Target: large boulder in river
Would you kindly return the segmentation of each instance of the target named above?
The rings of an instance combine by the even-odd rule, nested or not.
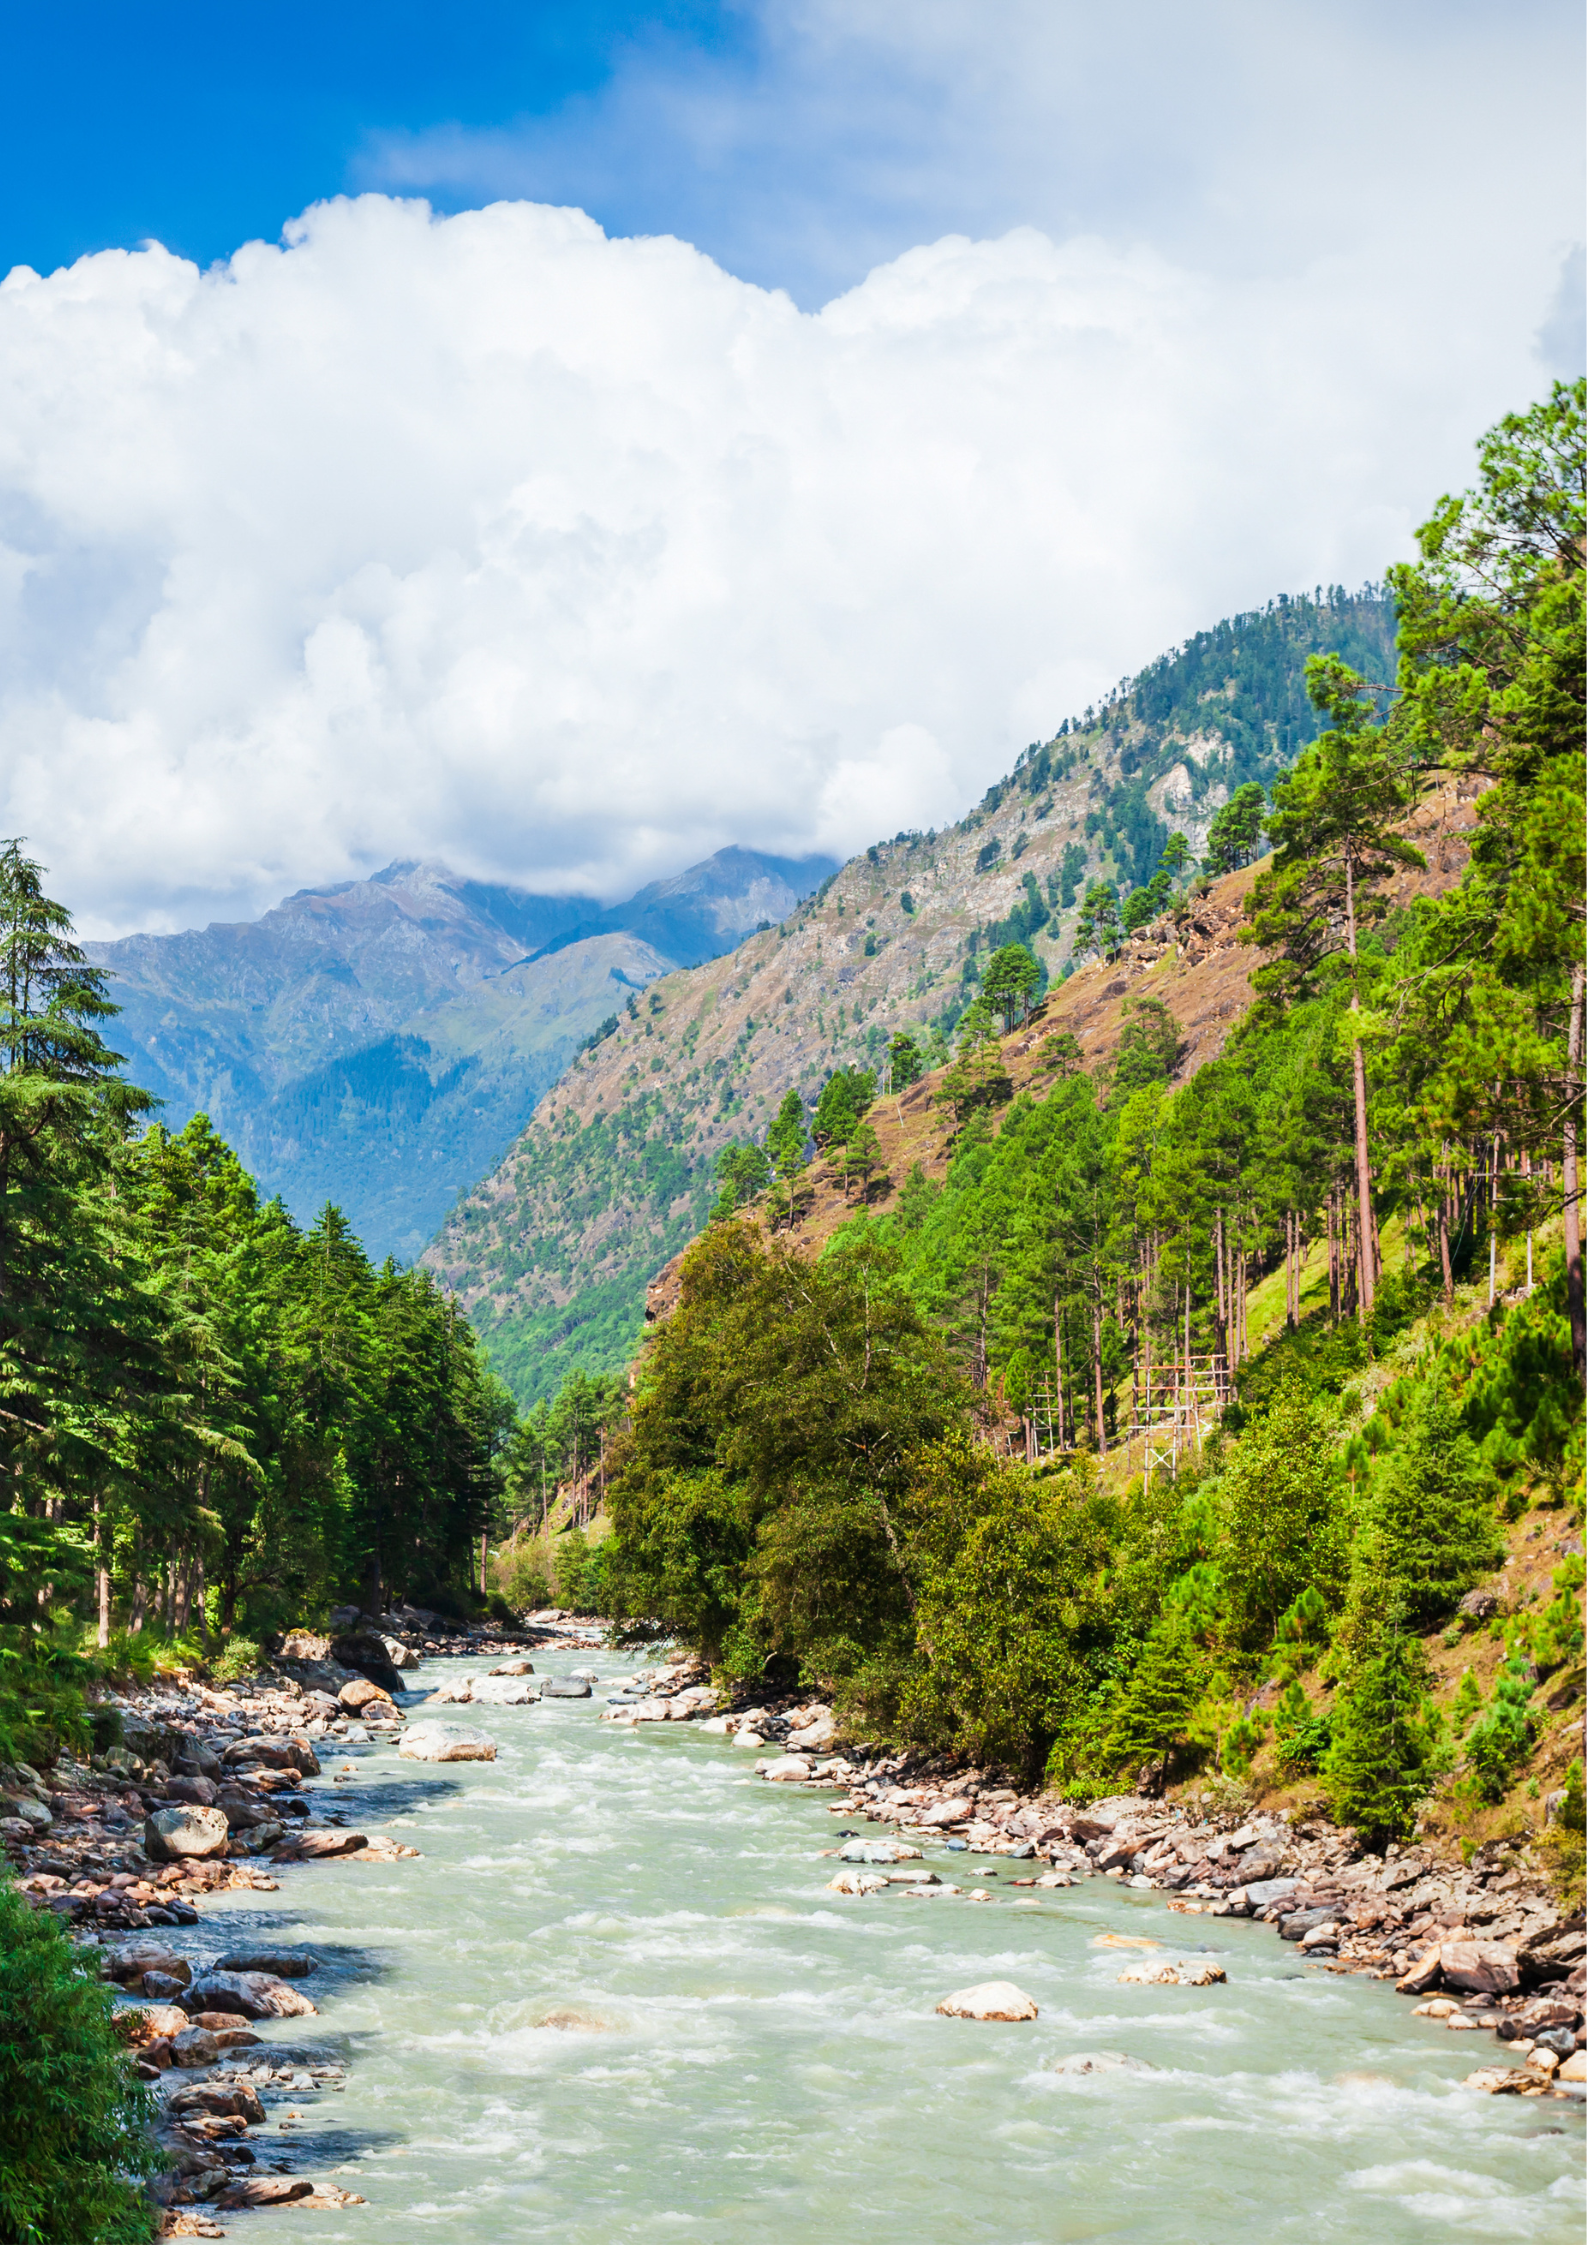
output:
[[[390,1694],[402,1689],[400,1675],[392,1661],[383,1637],[371,1631],[360,1630],[337,1636],[332,1641],[331,1651],[333,1659],[344,1668],[355,1670]]]
[[[545,1683],[542,1696],[546,1698],[566,1698],[589,1699],[592,1694],[592,1687],[587,1679],[568,1676],[550,1678]]]
[[[419,1722],[409,1727],[401,1739],[398,1750],[401,1757],[428,1762],[495,1760],[497,1743],[481,1731],[463,1726],[438,1722]]]
[[[337,1696],[341,1708],[351,1713],[356,1713],[375,1704],[389,1706],[393,1704],[390,1693],[365,1676],[356,1676],[341,1687]]]
[[[250,2019],[315,2014],[317,2007],[302,1993],[280,1977],[270,1972],[218,1970],[206,1973],[186,1990],[181,2001],[188,2012],[224,2011]]]
[[[151,1858],[161,1861],[217,1856],[224,1852],[229,1834],[228,1819],[220,1808],[195,1805],[178,1805],[160,1809],[149,1816],[144,1825],[144,1847]]]
[[[1011,2023],[1033,2021],[1038,2017],[1038,2006],[1029,1995],[1009,1981],[989,1981],[960,1990],[944,1998],[936,2007],[938,2013],[950,2017]]]
[[[1516,1959],[1523,1981],[1529,1985],[1566,1977],[1587,1959],[1587,1920],[1578,1915],[1570,1919],[1557,1922],[1530,1936],[1517,1947]]]

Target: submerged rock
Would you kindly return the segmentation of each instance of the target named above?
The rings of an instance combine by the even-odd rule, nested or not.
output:
[[[1038,2007],[1031,1997],[1010,1981],[994,1980],[959,1990],[941,2000],[935,2008],[940,2015],[982,2021],[1011,2023],[1033,2021],[1038,2017]]]
[[[542,1691],[542,1698],[575,1699],[589,1699],[592,1695],[592,1687],[589,1681],[581,1677],[566,1676],[548,1678]]]
[[[502,1706],[516,1706],[532,1704],[541,1696],[540,1685],[526,1677],[493,1674],[473,1679],[469,1697],[475,1703]]]
[[[1172,1985],[1203,1987],[1226,1982],[1227,1974],[1223,1967],[1205,1960],[1193,1962],[1155,1958],[1143,1958],[1128,1966],[1118,1976],[1119,1984]]]
[[[1052,2062],[1049,2070],[1062,2076],[1079,2077],[1118,2072],[1137,2074],[1152,2074],[1161,2070],[1147,2062],[1116,2051],[1076,2052]]]

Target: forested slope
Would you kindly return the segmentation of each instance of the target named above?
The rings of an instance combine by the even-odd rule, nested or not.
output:
[[[994,949],[1008,941],[1026,942],[1048,978],[1068,968],[1088,884],[1105,879],[1123,896],[1149,882],[1174,830],[1201,856],[1214,818],[1238,790],[1271,780],[1321,722],[1305,696],[1304,661],[1318,649],[1338,650],[1378,682],[1391,676],[1393,625],[1386,595],[1368,591],[1280,601],[1203,633],[1025,755],[966,818],[940,834],[900,834],[849,862],[812,899],[723,958],[629,996],[607,1034],[566,1072],[500,1166],[451,1216],[424,1260],[461,1294],[497,1368],[523,1401],[555,1391],[574,1366],[605,1373],[625,1364],[640,1330],[645,1283],[700,1227],[715,1195],[714,1161],[727,1143],[763,1131],[790,1088],[810,1107],[834,1067],[879,1064],[890,1036],[907,1027],[940,1059]]]
[[[1582,1504],[1587,1326],[1580,1220],[1584,1023],[1583,534],[1587,527],[1583,384],[1490,432],[1475,492],[1442,503],[1393,581],[1401,618],[1393,705],[1332,658],[1313,666],[1310,686],[1329,723],[1273,791],[1267,859],[1212,893],[1165,904],[1130,974],[1114,956],[1008,1034],[978,1002],[934,1088],[941,1160],[914,1164],[882,1214],[864,1207],[889,1107],[901,1139],[934,1087],[881,1098],[864,1079],[829,1088],[815,1119],[827,1199],[780,1118],[676,1273],[640,1361],[628,1428],[608,1461],[612,1530],[588,1573],[611,1615],[677,1632],[753,1692],[766,1678],[820,1682],[867,1734],[1086,1797],[1189,1775],[1325,1808],[1372,1846],[1443,1826],[1467,1844],[1540,1842],[1564,1890],[1581,1896]],[[1236,912],[1253,998],[1191,1073],[1171,1003],[1218,954]],[[1011,951],[985,983],[1017,1017],[1031,989]],[[1466,857],[1458,881],[1431,875],[1446,848]]]

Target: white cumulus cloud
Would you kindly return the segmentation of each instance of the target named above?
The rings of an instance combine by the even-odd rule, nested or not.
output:
[[[781,852],[836,851],[957,814],[1025,745],[1181,635],[1280,590],[1375,575],[1442,487],[1463,480],[1479,428],[1540,387],[1530,341],[1557,277],[1558,245],[1522,246],[1492,292],[1505,317],[1462,354],[1456,315],[1430,335],[1424,302],[1381,288],[1363,325],[1358,266],[1216,277],[1152,251],[1029,230],[911,249],[814,314],[732,276],[675,238],[610,239],[581,212],[520,201],[437,220],[423,203],[372,195],[315,206],[274,247],[254,242],[206,273],[154,246],[0,284],[0,819],[27,838],[90,933],[253,913],[293,887],[361,874],[398,855],[439,856],[480,875],[615,895],[733,840]]]

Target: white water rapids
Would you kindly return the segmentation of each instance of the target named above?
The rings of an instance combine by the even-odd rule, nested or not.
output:
[[[317,2043],[348,2063],[346,2091],[294,2107],[295,2166],[364,2195],[365,2206],[229,2218],[262,2244],[275,2231],[336,2245],[605,2245],[653,2239],[760,2245],[871,2238],[935,2245],[1281,2240],[1366,2245],[1456,2237],[1577,2243],[1583,2230],[1581,2106],[1465,2093],[1459,2078],[1499,2054],[1488,2036],[1451,2034],[1382,1984],[1307,1967],[1268,1927],[1170,1914],[1161,1899],[1099,1878],[1040,1896],[1008,1886],[1023,1866],[927,1849],[927,1864],[992,1901],[831,1895],[832,1794],[761,1784],[732,1742],[685,1724],[603,1725],[594,1700],[433,1711],[487,1729],[501,1747],[495,1764],[418,1766],[383,1745],[345,1755],[323,1742],[326,1775],[353,1763],[339,1806],[422,1850],[420,1859],[285,1868],[277,1895],[221,1894],[179,1943],[196,1955],[260,1940],[307,1944],[323,1961],[305,1987],[322,2016],[266,2025],[267,2040]],[[1229,1984],[1200,1990],[1117,1985],[1130,1953],[1094,1945],[1103,1931],[1158,1940],[1170,1956],[1206,1949],[1227,1967]],[[975,2024],[935,2014],[949,1991],[989,1978],[1013,1979],[1041,2006],[1034,2025]],[[1051,2062],[1077,2050],[1122,2050],[1158,2071],[1060,2079]],[[537,1655],[540,1675],[586,1664],[613,1678],[639,1665],[615,1655]],[[254,2138],[262,2164],[278,2156],[275,2117]],[[470,1664],[432,1661],[417,1680],[428,1687]]]

